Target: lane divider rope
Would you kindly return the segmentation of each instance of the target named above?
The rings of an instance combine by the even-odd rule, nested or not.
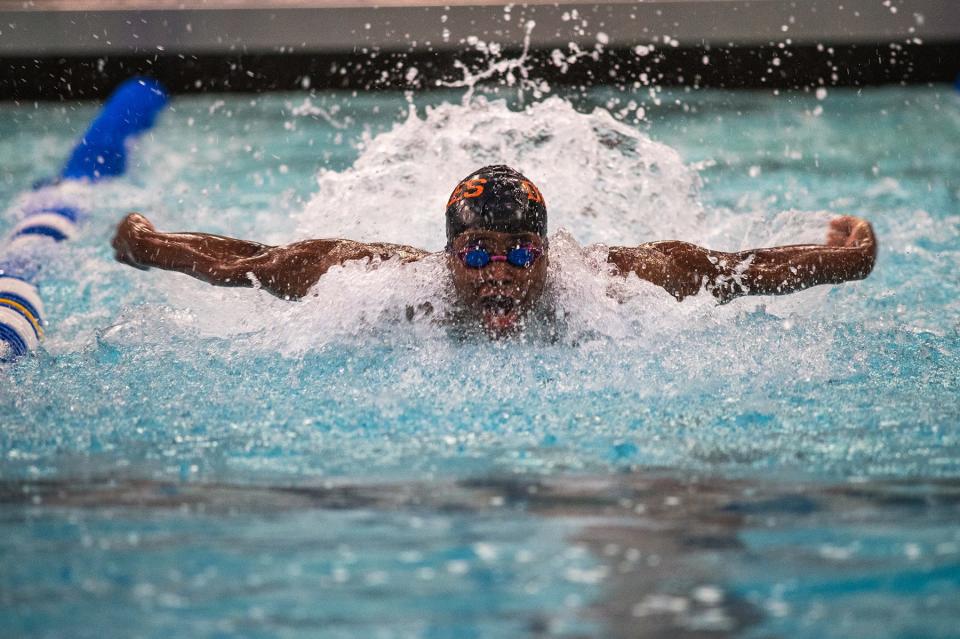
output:
[[[46,254],[60,243],[78,236],[79,227],[88,216],[79,206],[63,200],[52,187],[61,182],[71,180],[98,181],[123,175],[127,168],[127,141],[153,127],[157,117],[168,101],[168,94],[159,82],[148,78],[134,78],[125,82],[114,91],[71,152],[59,176],[54,179],[37,184],[22,205],[22,219],[14,226],[0,246],[0,362],[12,361],[38,348],[46,327],[45,313],[37,282]]]

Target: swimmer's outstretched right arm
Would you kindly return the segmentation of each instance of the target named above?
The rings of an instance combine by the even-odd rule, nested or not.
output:
[[[258,286],[282,299],[300,299],[332,267],[351,260],[370,259],[388,259],[398,256],[405,262],[418,260],[427,255],[426,251],[407,246],[381,243],[368,244],[338,239],[307,240],[279,247],[214,235],[195,233],[159,233],[144,216],[133,213],[126,216],[119,224],[112,242],[116,260],[144,270],[153,267],[184,273],[214,285],[247,287]]]

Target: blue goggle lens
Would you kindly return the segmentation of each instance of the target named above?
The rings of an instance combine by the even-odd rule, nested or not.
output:
[[[517,247],[510,250],[505,257],[507,262],[512,265],[519,268],[527,268],[536,260],[539,254],[538,250],[527,247]],[[490,252],[483,248],[477,247],[463,253],[463,261],[465,265],[471,268],[482,268],[488,265],[492,260]]]
[[[537,254],[534,250],[524,247],[518,247],[510,250],[507,255],[507,262],[514,266],[525,268],[529,266],[535,261]]]
[[[475,248],[465,253],[463,259],[466,266],[473,268],[484,268],[490,261],[490,255],[486,250]]]

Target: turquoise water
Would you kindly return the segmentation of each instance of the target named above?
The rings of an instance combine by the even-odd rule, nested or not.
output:
[[[703,92],[632,96],[647,108],[641,121],[613,119],[625,96],[600,90],[529,106],[481,100],[464,107],[456,94],[401,95],[295,94],[177,98],[154,131],[138,143],[130,176],[112,184],[66,186],[62,194],[91,212],[82,237],[50,257],[41,287],[50,323],[45,351],[0,371],[1,601],[4,634],[36,636],[91,634],[123,636],[533,636],[722,635],[839,637],[954,636],[960,621],[960,535],[958,531],[960,294],[960,98],[948,87],[830,91],[829,95]],[[181,275],[131,270],[111,262],[111,227],[127,210],[142,210],[163,230],[200,230],[274,242],[333,235],[442,246],[441,207],[454,183],[476,166],[497,161],[513,163],[537,182],[551,207],[551,295],[564,317],[560,340],[458,341],[443,328],[404,315],[410,300],[444,305],[443,268],[431,261],[412,269],[348,267],[328,274],[306,301],[290,305],[253,290],[212,289]],[[678,303],[644,283],[609,279],[589,245],[678,238],[726,250],[821,240],[831,214],[859,214],[872,220],[882,244],[876,270],[866,281],[778,298],[748,298],[718,308],[703,298]],[[56,169],[95,106],[0,105],[2,230],[16,220],[18,192]]]

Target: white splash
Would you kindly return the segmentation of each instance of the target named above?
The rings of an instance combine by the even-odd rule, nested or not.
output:
[[[289,102],[287,103],[292,115],[296,117],[315,117],[321,119],[334,128],[341,130],[346,128],[351,122],[350,118],[345,118],[341,120],[334,117],[339,108],[336,104],[328,110],[321,106],[314,104],[309,97],[304,99],[300,105],[295,106]]]
[[[355,163],[343,171],[321,170],[316,195],[294,216],[298,231],[280,242],[310,237],[338,237],[409,244],[436,251],[445,245],[443,208],[450,191],[461,178],[484,164],[506,163],[524,172],[539,185],[549,205],[551,234],[549,296],[562,320],[565,342],[586,344],[593,340],[631,340],[651,352],[662,352],[698,333],[735,323],[738,316],[761,307],[771,317],[815,313],[826,287],[787,298],[742,300],[720,308],[705,294],[678,304],[664,291],[634,277],[614,277],[605,260],[607,245],[633,245],[658,239],[682,239],[725,250],[789,243],[821,241],[827,215],[788,211],[771,220],[762,213],[732,214],[727,211],[706,211],[699,201],[700,178],[695,168],[684,164],[677,151],[620,122],[601,108],[585,115],[555,96],[520,110],[510,110],[504,101],[477,98],[467,104],[444,104],[419,113],[414,109],[390,131],[366,139]],[[52,316],[60,318],[47,347],[54,353],[75,350],[91,343],[97,333],[107,343],[128,344],[169,340],[172,335],[227,338],[241,351],[278,352],[292,358],[336,341],[411,334],[443,340],[445,333],[434,320],[445,313],[450,296],[449,277],[439,255],[412,265],[354,263],[330,270],[301,303],[281,301],[260,290],[215,288],[181,275],[160,272],[136,273],[97,257],[97,249],[80,245],[49,265],[53,275],[68,280],[77,263],[86,264],[77,286],[95,299],[111,300],[84,310],[55,308]],[[84,207],[144,211],[143,202],[162,202],[160,191],[174,187],[183,176],[175,170],[156,175],[149,189],[125,184],[60,186],[58,191]],[[694,352],[721,361],[729,356],[729,341],[698,345]],[[825,354],[830,339],[793,352],[808,364]],[[740,349],[762,362],[764,341]],[[99,307],[116,307],[118,298],[124,309],[110,318]],[[692,364],[685,355],[670,359],[671,365]],[[796,358],[786,357],[783,366],[797,366]],[[158,163],[157,150],[144,155]],[[432,316],[418,309],[429,303]],[[106,228],[98,246],[106,246]],[[274,236],[268,224],[261,232]]]
[[[468,44],[488,57],[486,68],[481,71],[471,70],[465,63],[458,59],[454,60],[454,67],[460,71],[463,76],[458,80],[438,80],[436,85],[454,88],[467,88],[462,102],[465,106],[471,103],[477,88],[495,78],[499,79],[499,83],[509,88],[516,87],[521,96],[529,90],[535,98],[540,98],[549,91],[549,86],[543,79],[530,78],[529,51],[532,32],[536,25],[535,21],[529,20],[524,23],[524,35],[522,43],[522,50],[519,56],[514,58],[502,55],[500,45],[481,40],[475,36],[468,37]]]
[[[446,104],[428,109],[422,119],[412,108],[407,119],[388,132],[366,141],[362,153],[353,166],[342,172],[322,170],[318,176],[318,192],[298,217],[298,234],[304,237],[347,237],[359,240],[399,242],[436,250],[445,245],[443,211],[450,192],[460,179],[485,164],[509,164],[537,183],[547,202],[551,228],[567,227],[581,243],[633,244],[668,237],[681,237],[695,241],[702,238],[703,208],[698,199],[699,176],[685,165],[675,150],[618,121],[602,108],[584,115],[556,96],[517,111],[510,111],[504,102],[478,98],[467,105]]]

